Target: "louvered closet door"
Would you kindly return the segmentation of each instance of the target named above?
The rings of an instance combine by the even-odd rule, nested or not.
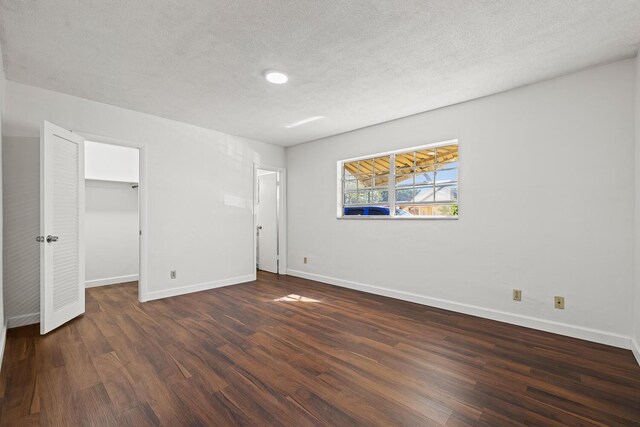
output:
[[[78,135],[45,121],[41,133],[41,235],[38,239],[41,246],[41,333],[45,334],[77,316],[85,312],[84,229],[84,139]]]

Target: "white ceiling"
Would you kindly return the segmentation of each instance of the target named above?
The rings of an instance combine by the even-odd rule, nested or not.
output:
[[[0,0],[0,36],[7,79],[259,140],[287,146],[457,103],[635,54],[640,43],[640,0],[333,0],[143,0],[114,2],[101,0]],[[287,71],[291,82],[279,86],[266,83],[260,73],[268,67]],[[312,116],[327,117],[293,128],[284,126]]]

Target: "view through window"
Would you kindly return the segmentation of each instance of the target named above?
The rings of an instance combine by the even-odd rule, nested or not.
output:
[[[458,145],[456,140],[441,144],[436,144],[415,148],[408,151],[403,150],[373,157],[341,162],[341,212],[343,216],[371,216],[414,217],[458,217]]]

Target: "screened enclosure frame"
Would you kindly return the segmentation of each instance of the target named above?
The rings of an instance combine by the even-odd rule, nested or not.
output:
[[[459,191],[459,178],[458,174],[460,162],[457,139],[444,141],[337,161],[337,219],[458,219]],[[414,207],[455,207],[455,213],[431,215],[416,215],[396,214],[400,206],[410,209]],[[365,207],[381,207],[389,209],[389,214],[370,215],[344,215],[345,208],[363,208]],[[452,150],[444,151],[445,147],[455,146],[455,155]],[[426,152],[419,160],[416,152]],[[438,181],[439,174],[447,178]],[[432,156],[432,160],[426,160],[425,155]],[[438,153],[438,148],[443,149],[442,154]]]

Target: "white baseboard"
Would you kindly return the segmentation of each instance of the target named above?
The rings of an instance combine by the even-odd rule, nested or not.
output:
[[[139,274],[132,274],[134,275],[129,275],[113,277],[101,279],[97,279],[91,280],[85,282],[85,287],[88,288],[103,286],[108,285],[117,284],[135,281],[139,280]]]
[[[484,318],[558,334],[586,340],[627,349],[631,349],[631,337],[599,330],[542,319],[482,307],[395,290],[331,277],[317,274],[289,269],[288,274],[294,276],[338,286],[425,305]]]
[[[208,290],[231,285],[253,281],[255,280],[255,273],[248,275],[226,279],[208,282],[192,285],[151,292],[147,292],[143,299],[143,302],[159,299]]]
[[[1,370],[6,341],[7,329],[7,327],[4,323],[0,329],[0,368]]]
[[[634,339],[632,337],[631,342],[631,349],[635,357],[635,358],[639,365],[640,365],[640,346],[638,342]]]
[[[39,312],[35,313],[31,313],[27,314],[8,318],[7,324],[7,328],[11,328],[28,325],[32,324],[39,323],[40,319],[40,313]]]

